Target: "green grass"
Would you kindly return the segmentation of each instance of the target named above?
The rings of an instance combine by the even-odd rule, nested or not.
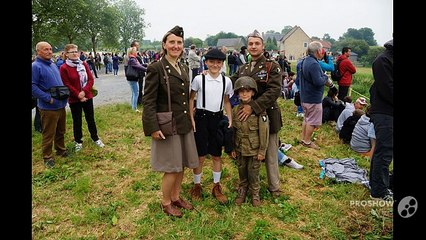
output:
[[[165,216],[160,209],[161,187],[161,175],[150,170],[150,138],[144,137],[140,114],[133,113],[128,104],[121,104],[96,107],[95,114],[99,135],[106,145],[105,149],[99,149],[90,139],[86,126],[83,123],[84,147],[79,153],[72,152],[72,123],[71,114],[67,112],[67,132],[65,136],[67,145],[72,154],[66,158],[57,158],[55,169],[45,169],[41,156],[41,135],[33,131],[32,188],[32,222],[34,239],[353,239],[369,239],[392,238],[392,207],[352,206],[351,201],[369,200],[369,191],[359,184],[339,184],[330,179],[319,179],[320,168],[317,160],[329,157],[340,158],[353,157],[362,168],[369,170],[369,159],[353,152],[348,145],[341,144],[332,125],[325,124],[316,133],[317,142],[322,148],[318,151],[302,147],[296,143],[299,138],[302,119],[295,117],[296,107],[291,100],[284,101],[280,98],[279,103],[282,109],[284,126],[280,132],[280,140],[294,145],[287,154],[304,165],[304,169],[299,171],[280,166],[281,184],[284,195],[273,200],[266,189],[267,183],[265,167],[260,168],[262,207],[253,208],[249,202],[245,203],[239,208],[232,203],[237,194],[238,174],[235,163],[225,153],[223,160],[224,166],[222,178],[223,190],[230,200],[228,204],[222,206],[211,196],[212,180],[211,161],[206,160],[203,177],[203,201],[193,203],[197,211],[184,211],[184,218],[178,219]],[[189,191],[192,186],[192,172],[186,168],[182,191],[182,197],[190,199]],[[371,84],[371,76],[358,69],[355,79],[365,79],[362,85]],[[368,90],[361,93],[368,95]]]

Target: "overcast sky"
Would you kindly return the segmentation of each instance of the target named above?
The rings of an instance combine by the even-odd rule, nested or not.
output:
[[[163,35],[175,25],[183,26],[185,38],[192,37],[204,40],[210,35],[215,35],[221,31],[234,33],[238,35],[246,36],[255,29],[262,33],[271,30],[279,32],[287,25],[293,26],[297,25],[301,27],[309,37],[315,36],[322,38],[326,32],[336,40],[346,32],[348,28],[359,29],[365,27],[371,28],[374,33],[374,37],[379,45],[383,46],[384,43],[392,38],[393,28],[393,0],[270,0],[229,0],[225,1],[219,0],[214,1],[192,0],[135,0],[138,5],[145,10],[145,22],[151,25],[145,29],[145,40],[161,40]]]

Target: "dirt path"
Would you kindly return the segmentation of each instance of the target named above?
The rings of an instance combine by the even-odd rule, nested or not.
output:
[[[128,102],[130,106],[131,91],[126,79],[124,75],[124,68],[121,64],[118,72],[118,76],[114,76],[112,73],[106,74],[101,69],[101,73],[98,72],[98,77],[100,78],[95,78],[95,83],[94,85],[98,91],[99,95],[94,98],[94,106],[102,105],[118,103],[124,103]]]

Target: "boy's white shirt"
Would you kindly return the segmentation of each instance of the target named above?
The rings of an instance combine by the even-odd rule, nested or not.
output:
[[[202,87],[202,75],[197,75],[193,80],[191,86],[191,90],[196,91],[197,95],[196,108],[199,109],[204,109],[212,112],[216,112],[221,111],[220,106],[222,102],[222,108],[224,108],[223,100],[222,95],[223,86],[222,79],[222,74],[219,74],[217,78],[213,78],[208,72],[205,77],[206,99],[205,108],[202,107],[203,94]],[[229,77],[225,76],[225,88],[224,97],[227,93],[230,97],[233,93],[232,81]]]

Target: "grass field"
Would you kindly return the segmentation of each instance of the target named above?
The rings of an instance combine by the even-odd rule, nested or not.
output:
[[[282,109],[284,126],[280,132],[281,141],[292,144],[292,148],[288,151],[288,155],[304,165],[304,170],[296,170],[280,166],[281,182],[283,196],[273,200],[266,189],[267,185],[265,167],[261,168],[261,194],[262,206],[254,209],[248,201],[240,207],[233,205],[238,181],[238,173],[234,161],[225,154],[223,158],[224,166],[221,182],[225,193],[230,200],[228,204],[222,206],[211,196],[212,180],[211,161],[206,160],[203,176],[203,201],[193,203],[197,210],[184,212],[184,218],[178,219],[165,216],[160,209],[161,191],[160,187],[162,175],[151,171],[150,162],[150,138],[144,136],[141,115],[132,112],[128,104],[121,104],[96,107],[95,115],[99,134],[106,146],[103,150],[98,148],[91,141],[84,123],[84,147],[79,153],[73,153],[71,113],[67,113],[67,124],[66,143],[71,153],[67,158],[56,158],[56,166],[52,169],[46,169],[41,158],[41,135],[34,131],[32,138],[33,144],[32,175],[32,223],[33,239],[392,239],[392,210],[391,206],[353,205],[357,202],[369,203],[369,191],[361,185],[337,183],[331,179],[318,179],[321,169],[318,164],[319,160],[330,157],[335,158],[354,158],[361,168],[369,170],[369,159],[352,151],[349,146],[340,143],[332,124],[325,124],[316,133],[316,141],[322,150],[308,149],[298,145],[302,119],[295,116],[296,108],[292,101],[280,99],[279,103]],[[186,168],[182,194],[183,198],[190,199],[189,191],[192,186],[192,172]],[[361,85],[371,84],[371,76],[363,70],[358,70],[360,77],[355,79],[365,79]],[[362,89],[370,88],[362,87],[360,93],[369,94]]]

